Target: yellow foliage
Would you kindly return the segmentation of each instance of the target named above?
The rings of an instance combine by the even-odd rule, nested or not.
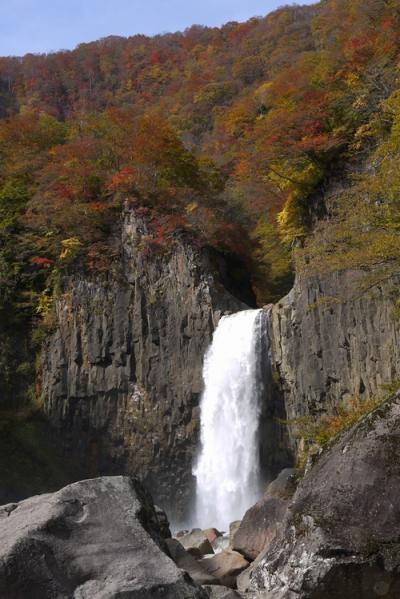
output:
[[[357,269],[371,267],[379,270],[387,277],[398,270],[400,265],[400,94],[396,92],[382,105],[383,119],[391,122],[391,129],[371,157],[368,170],[361,174],[354,176],[352,185],[331,199],[333,212],[328,221],[320,223],[307,241],[305,249],[297,254],[299,268],[312,272],[328,272],[345,268]],[[376,119],[363,126],[357,131],[353,147],[361,146],[367,137],[373,139],[382,135],[382,118],[379,123]]]
[[[279,236],[284,243],[291,243],[298,238],[305,236],[306,232],[304,213],[304,207],[312,190],[313,190],[321,178],[321,170],[310,160],[304,158],[294,163],[286,161],[277,162],[269,165],[269,171],[266,179],[275,186],[278,192],[287,194],[287,199],[283,207],[277,217],[277,221]]]
[[[297,238],[305,236],[306,232],[304,225],[302,223],[302,211],[300,206],[294,195],[291,195],[280,212],[277,217],[278,228],[279,234],[283,242],[289,243]]]
[[[290,253],[286,247],[281,244],[273,225],[264,219],[260,219],[253,234],[253,238],[257,240],[259,244],[259,249],[256,255],[262,260],[267,260],[270,265],[271,274],[274,278],[286,275],[291,270]]]
[[[40,294],[38,302],[36,309],[36,313],[43,317],[43,318],[47,316],[47,315],[50,311],[53,305],[53,296],[49,294],[49,290],[47,289],[42,293]]]
[[[193,212],[198,209],[198,203],[196,202],[192,202],[186,206],[185,209],[186,214],[190,214]]]
[[[69,258],[75,256],[82,244],[78,238],[73,237],[61,241],[63,249],[60,254],[60,259],[64,259]]]

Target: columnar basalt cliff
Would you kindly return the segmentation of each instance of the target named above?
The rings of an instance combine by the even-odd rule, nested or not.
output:
[[[274,306],[272,320],[273,360],[276,373],[279,377],[287,415],[290,418],[333,410],[338,404],[355,396],[370,397],[382,393],[382,385],[391,384],[400,378],[400,323],[395,311],[400,275],[380,279],[376,273],[345,270],[318,276],[299,277],[290,293]]]
[[[157,500],[173,511],[186,503],[193,483],[191,472],[193,456],[197,448],[202,361],[216,324],[222,313],[241,310],[247,306],[226,290],[226,275],[220,276],[217,261],[206,251],[199,250],[184,240],[177,240],[169,252],[148,252],[149,233],[144,221],[130,212],[125,213],[122,228],[122,254],[118,272],[103,279],[75,277],[64,283],[64,288],[56,306],[56,331],[49,337],[43,352],[42,383],[46,410],[67,455],[80,455],[87,464],[88,474],[109,473],[127,473],[140,475]]]

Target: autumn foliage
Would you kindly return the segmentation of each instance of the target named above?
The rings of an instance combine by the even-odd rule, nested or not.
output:
[[[0,209],[7,236],[16,229],[31,267],[39,268],[38,258],[62,268],[78,259],[89,268],[101,267],[106,246],[110,247],[123,203],[128,200],[133,209],[148,209],[154,228],[152,246],[165,249],[178,231],[184,231],[199,243],[241,255],[249,266],[261,302],[276,298],[285,291],[291,280],[291,247],[306,238],[315,213],[322,209],[318,193],[334,173],[350,163],[360,163],[380,139],[365,134],[381,113],[383,103],[396,91],[399,59],[400,5],[398,0],[325,0],[312,6],[284,7],[263,18],[212,28],[194,26],[184,32],[150,38],[140,35],[128,38],[111,37],[77,47],[74,51],[0,59]],[[75,249],[66,251],[63,242],[76,238]]]

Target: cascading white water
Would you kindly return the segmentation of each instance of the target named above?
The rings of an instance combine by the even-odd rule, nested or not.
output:
[[[260,412],[260,398],[263,388],[261,373],[261,348],[265,317],[264,310],[247,310],[221,318],[213,337],[212,343],[205,356],[203,375],[205,386],[201,401],[201,452],[193,472],[196,478],[196,521],[201,527],[212,526],[226,531],[230,522],[242,518],[245,512],[259,497],[259,465],[258,428]]]

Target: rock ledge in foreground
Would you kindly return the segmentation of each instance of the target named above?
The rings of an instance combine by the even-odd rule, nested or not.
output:
[[[387,599],[399,599],[400,592],[400,395],[398,394],[363,419],[354,427],[340,436],[338,440],[325,450],[301,482],[294,496],[281,530],[269,548],[251,572],[248,590],[272,599],[372,599],[380,597]]]

